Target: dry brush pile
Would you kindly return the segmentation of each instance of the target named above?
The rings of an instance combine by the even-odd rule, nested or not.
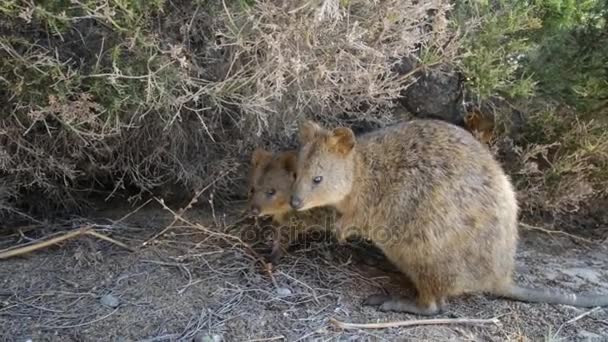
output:
[[[190,192],[226,171],[233,173],[216,184],[226,198],[241,191],[238,184],[246,154],[254,145],[267,143],[282,144],[289,140],[300,117],[313,115],[333,123],[353,119],[377,120],[383,124],[394,119],[389,109],[407,82],[391,71],[391,65],[420,46],[442,41],[448,33],[437,25],[447,8],[445,1],[432,1],[416,6],[414,1],[387,1],[380,3],[361,1],[287,2],[261,1],[250,7],[242,7],[237,3],[172,2],[154,1],[51,1],[39,4],[33,2],[9,1],[2,4],[2,35],[0,39],[2,95],[2,114],[0,166],[4,210],[23,209],[40,214],[51,204],[56,208],[74,208],[91,194],[100,193],[106,198],[123,193],[153,192],[168,184],[178,184]]]
[[[85,207],[87,198],[123,196],[136,200],[150,194],[189,196],[212,181],[217,201],[242,197],[249,152],[258,144],[275,149],[294,144],[294,133],[301,118],[313,118],[330,125],[345,124],[363,128],[380,127],[405,118],[394,107],[412,84],[424,85],[430,72],[446,65],[464,72],[470,94],[476,92],[482,82],[478,55],[490,44],[502,41],[520,32],[511,31],[487,37],[488,43],[481,47],[470,43],[486,31],[491,20],[477,17],[454,23],[448,18],[456,12],[447,0],[418,1],[410,0],[225,1],[55,0],[43,2],[9,0],[0,6],[0,213],[13,217],[34,216]],[[524,193],[547,180],[542,171],[530,170],[531,160],[549,153],[558,136],[546,134],[536,140],[506,139],[508,131],[497,129],[499,145],[516,157],[510,161],[512,173],[524,175],[517,181]],[[575,158],[584,175],[595,176],[589,170],[606,161],[606,156],[594,152],[581,155],[579,146],[572,147],[578,154],[566,153],[566,158]],[[483,90],[490,95],[505,91],[504,81],[513,82],[517,68],[509,67]],[[481,107],[497,102],[470,95],[467,99]],[[498,66],[513,56],[483,56]],[[572,131],[597,127],[568,121]],[[591,195],[597,195],[598,184],[591,182]],[[405,56],[412,66],[402,70]],[[528,17],[525,29],[535,29]],[[519,87],[527,94],[530,82]],[[561,205],[557,199],[550,202],[555,208]],[[588,193],[573,202],[589,199]],[[429,103],[438,100],[429,95]],[[607,149],[597,141],[602,152]]]

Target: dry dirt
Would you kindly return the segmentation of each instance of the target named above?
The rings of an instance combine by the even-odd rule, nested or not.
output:
[[[381,312],[359,305],[366,296],[384,290],[411,296],[407,286],[377,252],[360,244],[338,245],[326,239],[295,246],[274,270],[273,279],[265,272],[253,253],[230,237],[205,232],[201,227],[246,238],[243,232],[255,229],[243,222],[230,223],[228,219],[235,215],[195,208],[188,211],[189,222],[203,225],[198,228],[179,223],[166,234],[144,247],[131,252],[111,243],[86,235],[46,249],[0,261],[0,341],[242,341],[373,340],[402,341],[426,340],[441,341],[608,341],[608,309],[580,309],[562,305],[529,304],[480,296],[469,296],[451,300],[443,318],[499,318],[500,325],[440,325],[370,330],[339,330],[328,322],[332,317],[345,322],[368,323],[424,318],[406,314]],[[518,251],[516,281],[526,285],[548,286],[570,291],[608,293],[608,246],[606,242],[582,242],[567,236],[522,228],[522,240]],[[174,219],[165,209],[149,206],[118,222],[127,211],[115,210],[99,212],[96,218],[70,221],[73,228],[95,221],[97,231],[136,248],[160,231]],[[52,227],[10,233],[0,236],[0,250],[54,232]],[[256,245],[261,254],[265,250]]]

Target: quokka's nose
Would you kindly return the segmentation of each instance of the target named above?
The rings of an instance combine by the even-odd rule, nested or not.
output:
[[[291,196],[290,204],[293,209],[298,209],[302,207],[302,201],[299,197],[295,196]]]
[[[257,206],[252,206],[251,209],[251,213],[256,216],[260,214],[260,208]]]

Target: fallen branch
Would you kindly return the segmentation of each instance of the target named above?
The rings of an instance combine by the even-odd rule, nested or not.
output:
[[[433,319],[417,320],[399,321],[379,323],[368,323],[364,324],[352,323],[347,323],[339,321],[333,318],[330,318],[330,322],[337,327],[343,329],[379,329],[395,327],[404,327],[422,325],[432,325],[455,324],[499,324],[500,322],[497,318],[487,319]]]
[[[90,235],[109,242],[128,250],[132,251],[133,252],[135,250],[125,244],[93,230],[89,230],[83,233],[89,235]]]
[[[573,239],[587,243],[591,244],[595,243],[592,240],[588,239],[575,235],[562,231],[556,230],[552,230],[544,228],[523,223],[519,223],[520,226],[526,229],[533,230],[537,230],[546,233],[550,235],[563,235],[569,237]]]
[[[4,259],[25,254],[60,243],[60,242],[80,236],[85,235],[90,235],[99,238],[117,245],[128,250],[133,251],[133,249],[126,245],[107,236],[92,230],[90,226],[86,226],[76,230],[68,232],[57,237],[44,241],[20,247],[14,247],[1,251],[0,252],[0,259]]]

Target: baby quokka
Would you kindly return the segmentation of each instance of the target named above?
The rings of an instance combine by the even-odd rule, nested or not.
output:
[[[550,290],[524,288],[513,284],[512,277],[517,240],[518,205],[512,184],[489,150],[468,132],[456,126],[438,120],[414,120],[357,136],[347,127],[328,130],[309,120],[300,127],[299,137],[301,145],[297,160],[296,177],[290,202],[292,207],[300,212],[323,206],[333,206],[342,215],[335,225],[335,232],[341,240],[353,234],[360,234],[373,241],[396,266],[412,280],[417,290],[416,300],[382,295],[372,295],[363,303],[377,306],[381,309],[427,315],[439,313],[449,297],[476,291],[528,302],[542,302],[587,307],[608,305],[608,295],[586,295],[564,294]]]
[[[249,178],[249,209],[251,214],[258,217],[271,216],[273,225],[273,245],[270,257],[270,262],[276,265],[285,252],[286,248],[300,236],[312,232],[326,232],[333,221],[335,214],[335,210],[328,208],[321,208],[304,212],[297,212],[291,208],[290,203],[291,189],[294,181],[297,164],[297,151],[291,150],[273,153],[257,147],[253,153],[251,159],[251,166]]]

